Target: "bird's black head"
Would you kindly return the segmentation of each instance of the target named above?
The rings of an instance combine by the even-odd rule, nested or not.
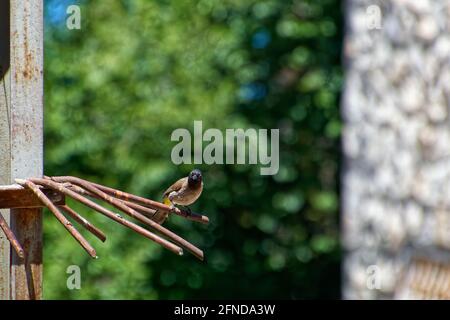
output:
[[[191,185],[196,185],[201,183],[202,181],[202,174],[200,170],[196,169],[195,169],[191,171],[188,177],[188,183]]]

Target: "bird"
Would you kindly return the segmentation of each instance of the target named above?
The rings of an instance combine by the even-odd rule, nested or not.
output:
[[[199,169],[195,169],[190,172],[188,176],[180,179],[174,183],[164,192],[163,197],[163,203],[173,208],[177,205],[188,206],[194,203],[200,196],[202,192],[203,188],[203,179],[201,171]],[[156,223],[162,224],[167,218],[169,213],[160,210],[156,210],[152,218]],[[190,208],[187,209],[190,211]]]

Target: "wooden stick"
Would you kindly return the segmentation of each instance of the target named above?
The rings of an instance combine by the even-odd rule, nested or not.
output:
[[[169,212],[174,214],[185,218],[189,220],[199,222],[205,224],[209,224],[209,218],[206,216],[180,209],[176,207],[171,207],[159,202],[154,201],[149,199],[134,195],[129,193],[114,189],[94,183],[92,184],[104,192],[126,201],[130,201],[135,202],[143,206],[149,207],[153,209],[157,209],[165,212]]]
[[[117,200],[122,202],[129,207],[133,209],[147,217],[147,218],[152,219],[157,211],[157,210],[152,209],[138,204],[130,201],[123,200],[117,199]]]
[[[22,259],[24,258],[24,251],[21,245],[8,225],[1,213],[0,214],[0,226],[4,233],[6,237],[9,241],[11,245],[14,249],[18,256]]]
[[[183,217],[187,219],[205,224],[209,224],[209,218],[206,216],[186,211],[175,207],[173,208],[162,203],[158,202],[138,196],[125,192],[108,187],[88,181],[91,184],[95,187],[108,194],[122,200],[133,202],[135,202],[143,206],[149,207],[153,209],[157,209],[161,210],[165,212],[169,212]],[[50,177],[55,181],[64,181],[64,178],[68,177]]]
[[[67,205],[59,206],[59,207],[70,216],[87,230],[89,231],[95,236],[103,242],[107,241],[106,240],[106,237],[104,233],[99,229],[93,225],[86,219],[80,215],[75,211]]]
[[[125,219],[118,214],[116,214],[92,201],[65,187],[58,183],[51,180],[45,179],[40,179],[34,178],[29,180],[34,182],[48,187],[61,192],[77,201],[78,201],[102,214],[115,221],[143,236],[150,239],[175,253],[179,255],[183,255],[183,250],[178,246],[139,226]]]
[[[148,218],[152,219],[152,218],[156,212],[156,210],[143,206],[140,205],[136,203],[124,200],[119,199],[117,198],[118,201],[121,201],[128,206],[133,209],[142,214]],[[71,185],[67,187],[70,189],[82,195],[97,199],[101,199],[100,197],[76,185],[67,183]]]
[[[123,200],[117,198],[118,201],[121,201],[132,209],[136,210],[137,212],[141,213],[148,218],[154,220],[151,218],[155,215],[156,211],[157,210],[142,206],[134,202]],[[76,185],[70,183],[69,189],[74,191],[84,196],[86,196],[97,199],[100,199],[100,197]]]
[[[32,190],[35,194],[40,200],[55,216],[58,220],[80,244],[90,256],[94,258],[98,258],[95,250],[88,242],[76,229],[70,222],[45,195],[39,188],[39,187],[32,182],[28,180],[19,179],[15,179],[15,182],[25,186]]]
[[[105,193],[98,189],[89,182],[77,177],[68,177],[59,177],[57,181],[62,182],[69,182],[75,184],[93,194],[94,194],[118,209],[145,224],[155,229],[162,234],[168,237],[175,242],[180,245],[184,247],[198,258],[203,261],[204,257],[203,251],[193,245],[186,240],[152,220],[146,217],[140,213],[134,210],[121,201]]]

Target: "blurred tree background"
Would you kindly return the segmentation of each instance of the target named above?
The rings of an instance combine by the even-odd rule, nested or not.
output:
[[[340,119],[338,106],[342,80],[340,60],[342,29],[340,0],[205,0],[193,1],[143,0],[112,0],[94,1],[46,0],[45,5],[46,22],[45,39],[45,171],[47,175],[75,175],[158,200],[171,182],[188,173],[195,165],[174,165],[170,159],[171,150],[176,143],[170,140],[171,132],[178,127],[193,130],[193,120],[203,120],[203,128],[280,128],[280,170],[276,176],[260,176],[259,166],[239,165],[198,165],[204,173],[205,191],[193,209],[210,216],[210,226],[204,226],[173,216],[164,224],[206,251],[207,263],[201,263],[188,253],[179,257],[138,235],[85,208],[72,204],[107,233],[108,238],[104,245],[89,235],[85,235],[96,248],[100,259],[92,261],[50,214],[45,214],[44,295],[45,299],[270,298],[339,298],[340,282],[340,257],[338,212]],[[67,30],[66,25],[66,8],[73,3],[81,6],[82,30]],[[82,290],[68,290],[66,268],[73,264],[81,266]]]

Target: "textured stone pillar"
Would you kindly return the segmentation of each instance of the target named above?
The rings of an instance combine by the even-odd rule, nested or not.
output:
[[[450,148],[450,0],[348,0],[345,7],[346,25],[344,52],[346,80],[342,103],[342,116],[345,124],[343,134],[344,167],[342,177],[342,241],[344,249],[343,278],[343,298],[361,299],[400,298],[448,298],[450,294],[450,253]]]

